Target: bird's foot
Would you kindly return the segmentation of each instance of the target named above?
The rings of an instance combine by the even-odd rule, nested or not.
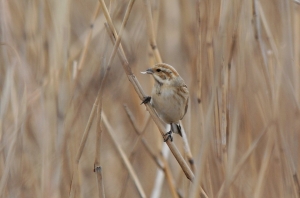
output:
[[[151,97],[149,96],[145,97],[144,96],[142,103],[140,104],[146,104],[150,102],[151,101]]]
[[[170,131],[168,132],[167,133],[162,136],[164,136],[164,142],[168,141],[170,138],[171,142],[173,141],[172,132],[173,131]],[[166,135],[168,137],[165,138]]]

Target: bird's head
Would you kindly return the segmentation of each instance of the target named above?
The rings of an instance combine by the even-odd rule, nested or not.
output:
[[[140,72],[143,74],[150,74],[154,77],[155,81],[161,85],[165,84],[169,85],[174,83],[177,79],[179,76],[178,72],[170,65],[164,63],[160,63],[158,64],[157,64],[153,67],[148,69],[144,72]]]

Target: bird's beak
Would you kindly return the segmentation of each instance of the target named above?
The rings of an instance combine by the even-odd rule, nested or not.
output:
[[[153,74],[154,73],[153,69],[149,68],[151,69],[148,69],[144,72],[140,72],[143,74]]]

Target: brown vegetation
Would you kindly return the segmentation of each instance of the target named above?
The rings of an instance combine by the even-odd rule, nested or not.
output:
[[[299,175],[300,106],[300,3],[296,0],[242,0],[148,1],[60,0],[39,1],[1,0],[0,8],[0,197],[194,197],[250,197],[300,197]],[[159,62],[164,62],[174,66],[187,83],[190,93],[189,109],[182,122],[185,131],[183,138],[174,134],[174,142],[163,143],[162,134],[167,131],[150,105],[140,105],[143,97],[150,94],[153,82],[151,78],[139,73]]]

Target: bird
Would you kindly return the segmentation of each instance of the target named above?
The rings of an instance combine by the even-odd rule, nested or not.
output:
[[[143,98],[142,104],[150,103],[155,110],[157,114],[163,121],[171,126],[171,130],[164,135],[164,142],[169,140],[173,141],[172,132],[179,134],[182,138],[182,132],[181,127],[179,121],[182,120],[186,113],[188,108],[189,92],[187,86],[182,78],[176,70],[171,65],[164,63],[159,63],[148,69],[144,72],[140,72],[143,74],[149,74],[153,77],[155,82],[152,91],[151,95]]]

